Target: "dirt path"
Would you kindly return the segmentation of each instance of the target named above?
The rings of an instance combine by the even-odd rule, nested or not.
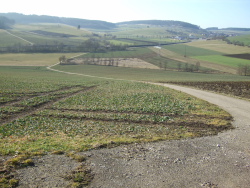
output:
[[[250,102],[203,91],[166,84],[158,84],[182,91],[203,99],[215,104],[232,114],[235,120],[233,123],[236,129],[224,132],[216,136],[182,140],[155,142],[157,143],[134,144],[122,146],[110,149],[102,149],[79,153],[88,156],[88,162],[95,176],[92,182],[89,186],[91,188],[112,188],[110,187],[121,188],[127,187],[136,188],[146,188],[150,187],[165,188],[171,187],[180,188],[193,187],[191,188],[206,187],[233,188],[249,188],[250,182],[250,135]],[[59,164],[52,160],[48,160],[44,162],[44,158],[38,159],[43,162],[35,163],[36,174],[33,168],[25,168],[17,172],[20,180],[20,187],[66,187],[67,183],[63,180],[58,178],[59,170],[63,174],[67,171],[73,170],[74,163],[72,164],[67,161],[68,159],[62,156]],[[45,178],[41,178],[41,169],[46,176],[53,180],[48,183]],[[57,166],[51,170],[44,170],[45,165],[54,167],[56,163]],[[33,183],[28,185],[27,179]],[[53,156],[46,156],[45,158],[50,158]]]
[[[30,44],[31,46],[35,44],[23,38],[13,34],[6,30],[5,29],[6,33],[9,33],[7,34],[11,35],[26,42]]]
[[[165,84],[159,84],[188,93],[218,105],[233,115],[235,119],[234,125],[237,129],[221,133],[217,136],[192,139],[143,144],[136,144],[109,149],[105,149],[87,152],[91,156],[89,160],[91,164],[95,177],[90,186],[91,188],[102,187],[100,188],[121,187],[175,187],[179,188],[184,187],[209,187],[232,188],[249,188],[250,182],[250,135],[250,102],[203,91]]]

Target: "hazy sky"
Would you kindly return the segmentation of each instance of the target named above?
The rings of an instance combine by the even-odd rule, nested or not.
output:
[[[220,28],[229,27],[246,27],[250,28],[250,0],[7,0],[1,3],[0,10],[1,13],[12,12],[16,12],[26,14],[49,15],[53,16],[68,17],[97,20],[101,20],[115,23],[123,21],[156,19],[159,20],[175,20],[188,22],[202,27],[203,28],[216,26]]]

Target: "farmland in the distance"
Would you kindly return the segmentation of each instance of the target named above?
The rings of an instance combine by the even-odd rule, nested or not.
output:
[[[165,49],[176,54],[174,58],[177,58],[188,63],[193,62],[200,62],[200,65],[225,72],[236,74],[237,73],[237,69],[239,65],[249,65],[249,61],[240,57],[246,57],[250,52],[249,48],[247,47],[235,46],[227,44],[221,41],[212,41],[200,41],[183,44],[170,45],[164,46],[164,50]]]
[[[246,46],[250,46],[250,35],[239,35],[241,36],[229,37],[230,42],[233,42],[238,41],[242,43]]]
[[[195,57],[196,59],[210,62],[214,62],[214,63],[223,65],[232,67],[236,68],[240,65],[250,65],[250,61],[248,60],[243,59],[239,58],[235,58],[227,56],[212,55],[210,56],[197,56]]]
[[[74,179],[72,186],[78,187],[91,181],[92,177],[86,156],[81,155],[77,152],[95,149],[115,147],[124,144],[141,143],[192,138],[215,135],[223,131],[233,129],[231,115],[217,106],[184,93],[154,83],[171,83],[210,91],[250,100],[250,77],[249,60],[250,48],[240,46],[230,45],[220,40],[204,40],[218,35],[192,24],[175,21],[159,21],[155,20],[134,22],[113,23],[66,18],[45,17],[50,23],[37,23],[32,21],[38,16],[27,15],[20,19],[16,18],[16,23],[4,30],[0,28],[0,187],[18,187],[18,177],[15,172],[20,168],[31,166],[28,170],[37,170],[36,158],[43,160],[42,154],[50,159],[51,154],[63,154],[55,157],[69,157],[81,162],[81,166],[75,170],[66,174],[62,173],[62,178]],[[247,43],[247,35],[230,39]],[[49,164],[42,167],[46,172]],[[90,180],[86,180],[85,176],[91,176]],[[55,160],[48,162],[54,165]],[[217,147],[218,151],[224,147]],[[45,182],[44,175],[41,181]],[[26,20],[28,16],[33,19]]]
[[[0,186],[10,187],[11,182],[19,182],[10,175],[18,168],[33,164],[31,156],[49,154],[63,154],[67,155],[85,150],[114,147],[123,144],[150,142],[191,138],[214,135],[226,130],[233,129],[231,116],[223,110],[209,103],[186,94],[162,86],[151,84],[165,82],[203,89],[249,99],[249,76],[241,76],[236,74],[238,64],[248,64],[247,60],[241,59],[242,54],[248,54],[250,49],[226,44],[221,41],[203,41],[170,45],[159,45],[174,42],[184,42],[174,38],[178,33],[187,36],[194,30],[185,30],[177,27],[175,31],[165,27],[152,28],[142,25],[137,27],[122,26],[106,31],[85,30],[60,24],[37,24],[21,25],[15,24],[9,33],[0,30],[0,103],[0,157],[5,159],[9,156],[16,156],[4,163],[0,162],[6,171],[0,175]],[[127,46],[151,44],[150,46],[132,47]],[[199,32],[195,32],[195,36],[201,36]]]
[[[243,81],[239,82],[235,81],[231,82],[222,81],[212,82],[186,82],[182,81],[184,82],[170,82],[172,83],[186,86],[193,87],[203,90],[207,90],[233,96],[241,97],[246,99],[250,99],[250,81]]]
[[[69,53],[65,54],[61,53],[52,53],[48,54],[44,53],[20,53],[14,54],[10,53],[6,53],[4,54],[0,54],[0,60],[1,58],[0,65],[1,66],[47,66],[52,65],[58,63],[58,57],[64,55],[68,58],[79,55],[81,55],[81,53]]]
[[[145,69],[135,68],[119,67],[109,66],[87,65],[59,65],[54,68],[59,70],[73,73],[77,73],[85,75],[90,75],[99,77],[103,77],[117,79],[134,80],[147,81],[158,82],[179,81],[177,82],[186,81],[215,81],[249,81],[249,77],[242,76],[230,74],[219,74],[197,73],[185,72],[177,71]]]
[[[239,54],[250,53],[250,48],[241,46],[236,46],[231,44],[227,44],[227,43],[221,40],[211,40],[205,41],[207,40],[204,40],[200,41],[196,41],[189,43],[185,43],[189,46],[193,46],[194,47],[206,49],[223,53],[224,54]],[[217,54],[212,54],[215,55]]]
[[[131,48],[118,51],[87,52],[76,58],[82,58],[91,63],[73,65],[67,63],[54,66],[53,69],[67,73],[51,71],[45,68],[57,63],[60,56],[65,55],[67,59],[82,53],[32,53],[0,54],[0,81],[0,113],[1,125],[0,129],[1,145],[0,154],[13,154],[17,151],[22,152],[50,152],[59,150],[66,151],[74,150],[79,151],[95,148],[118,145],[124,143],[142,142],[186,138],[216,134],[223,130],[231,128],[230,121],[230,115],[218,108],[188,95],[159,86],[139,82],[137,81],[156,82],[192,82],[194,86],[196,81],[211,82],[224,81],[228,83],[235,82],[249,81],[249,77],[226,73],[218,67],[208,66],[200,58],[210,57],[236,59],[237,64],[239,59],[222,56],[232,50],[232,46],[222,47],[228,52],[220,51],[218,45],[225,45],[217,41],[201,41],[201,43],[189,43],[157,47]],[[89,38],[95,38],[91,41],[106,40],[116,44],[128,45],[137,43],[146,44],[168,43],[176,40],[170,37],[176,33],[189,33],[180,28],[174,32],[162,27],[151,28],[145,26],[120,26],[107,32],[97,33],[60,24],[32,24],[28,25],[15,25],[10,32],[18,37],[12,36],[1,30],[1,46],[15,45],[17,47],[27,44],[20,37],[32,43],[42,45],[51,45],[56,47],[61,43],[65,45],[78,45]],[[110,66],[95,63],[95,61],[104,61],[111,60],[115,59],[140,59],[157,67],[160,69],[151,69]],[[234,47],[236,52],[243,53],[243,48]],[[225,85],[225,90],[236,90]],[[200,66],[194,69],[199,60]],[[137,31],[142,31],[140,35],[136,35]],[[214,65],[219,63],[211,60]],[[231,68],[236,71],[235,65]],[[247,90],[242,87],[242,92]]]

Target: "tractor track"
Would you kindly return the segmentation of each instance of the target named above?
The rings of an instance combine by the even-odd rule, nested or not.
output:
[[[82,89],[70,93],[62,94],[57,94],[55,98],[49,101],[41,103],[37,105],[31,106],[23,106],[24,108],[22,111],[9,113],[6,118],[3,118],[0,124],[0,126],[6,124],[24,117],[27,116],[31,115],[41,110],[48,108],[53,104],[56,102],[60,101],[78,94],[81,93],[83,93],[90,90],[91,89],[92,89],[96,86],[91,86],[93,87],[85,87]],[[66,88],[46,93],[40,93],[40,96],[37,92],[34,96],[30,97],[24,97],[19,100],[13,102],[8,102],[1,106],[1,107],[5,106],[22,107],[20,104],[24,99],[31,99],[35,97],[38,97],[52,95],[57,92],[67,91],[68,90],[74,88],[74,87],[68,87]],[[75,87],[79,87],[80,86],[75,86]]]

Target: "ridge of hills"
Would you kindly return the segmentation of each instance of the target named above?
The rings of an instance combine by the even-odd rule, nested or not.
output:
[[[116,24],[120,25],[125,24],[132,25],[137,24],[135,25],[139,24],[143,24],[163,26],[177,26],[193,29],[200,29],[200,27],[196,25],[185,22],[180,21],[168,20],[136,20],[138,21],[134,21],[120,22]]]
[[[198,30],[202,30],[206,31],[213,30],[222,30],[245,31],[250,31],[250,28],[236,28],[232,27],[220,29],[217,27],[212,27],[204,29],[200,28],[200,26],[186,22],[174,20],[139,20],[129,21],[114,23],[109,22],[100,20],[91,20],[78,18],[60,17],[56,16],[40,15],[27,15],[20,13],[13,12],[11,13],[0,13],[0,17],[3,19],[0,19],[0,23],[1,25],[1,21],[8,21],[8,26],[7,24],[6,28],[9,28],[11,24],[17,23],[18,24],[44,23],[57,23],[64,24],[77,27],[78,26],[80,26],[84,28],[92,29],[96,29],[107,30],[114,29],[122,25],[145,25],[158,26],[165,27],[163,26],[172,27],[179,27],[187,29]]]
[[[59,23],[77,27],[79,25],[82,27],[94,29],[111,29],[116,27],[116,24],[104,21],[95,20],[91,20],[75,18],[58,17],[54,16],[40,15],[42,16],[36,15],[26,15],[18,13],[0,13],[0,16],[3,16],[9,19],[15,20],[15,23],[23,24],[40,23]]]
[[[38,23],[59,23],[73,26],[77,26],[80,25],[81,27],[93,29],[113,29],[120,25],[133,25],[144,24],[158,26],[175,26],[192,29],[200,29],[200,27],[196,25],[185,22],[180,21],[168,20],[145,20],[131,21],[114,23],[98,20],[91,20],[76,18],[71,18],[61,17],[42,15],[26,15],[19,13],[0,13],[0,16],[3,16],[7,18],[15,21],[15,23],[23,24]]]

